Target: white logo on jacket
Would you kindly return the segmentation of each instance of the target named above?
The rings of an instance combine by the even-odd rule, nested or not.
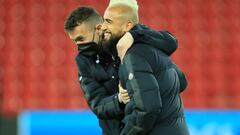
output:
[[[82,76],[80,76],[79,79],[80,82],[82,80]]]
[[[134,76],[133,73],[129,73],[128,78],[130,80],[132,80]]]

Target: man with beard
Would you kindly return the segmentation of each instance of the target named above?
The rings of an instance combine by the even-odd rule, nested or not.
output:
[[[121,131],[121,135],[187,135],[189,134],[184,116],[183,105],[180,94],[187,86],[187,81],[184,75],[173,62],[169,56],[176,50],[165,47],[161,47],[165,44],[170,45],[177,44],[177,41],[173,35],[168,32],[161,32],[157,33],[153,31],[146,35],[141,29],[138,24],[139,23],[138,16],[138,8],[135,0],[114,0],[118,2],[110,2],[110,3],[104,14],[104,22],[102,28],[104,32],[104,43],[110,42],[111,43],[116,43],[126,32],[130,31],[135,41],[131,47],[130,47],[125,56],[119,70],[119,74],[121,86],[127,90],[131,100],[126,104],[125,111],[125,115],[123,120],[124,126]],[[117,47],[113,44],[110,44],[112,52]],[[140,39],[145,42],[139,42],[138,39]],[[139,32],[132,33],[132,32],[137,30]],[[130,1],[133,4],[129,4]]]
[[[67,17],[64,28],[70,38],[74,41],[78,48],[78,53],[76,57],[76,62],[78,67],[78,71],[79,79],[84,95],[90,108],[95,114],[98,117],[100,126],[101,126],[103,135],[116,135],[120,134],[121,122],[124,115],[124,111],[125,103],[129,102],[129,98],[128,94],[126,90],[121,89],[121,92],[118,92],[118,86],[119,82],[118,75],[118,69],[120,61],[117,55],[117,50],[108,44],[101,44],[101,26],[103,22],[102,18],[96,10],[90,7],[79,7],[71,12],[69,16]],[[165,44],[161,47],[173,48],[174,50],[178,47],[174,44]],[[143,30],[145,33],[152,32],[148,30]],[[133,35],[137,33],[139,31],[132,31]],[[144,42],[141,38],[136,41]],[[138,26],[145,29],[147,28],[143,26]],[[111,42],[115,44],[118,42]]]

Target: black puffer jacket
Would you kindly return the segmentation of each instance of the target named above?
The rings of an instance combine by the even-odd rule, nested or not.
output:
[[[114,58],[106,52],[102,52],[100,53],[92,48],[91,48],[86,51],[79,52],[76,58],[79,74],[79,80],[86,99],[88,104],[90,108],[96,115],[99,119],[99,123],[102,129],[104,135],[119,134],[120,130],[120,126],[121,120],[123,116],[123,111],[124,105],[120,104],[117,97],[119,80],[118,77],[118,68],[120,63],[118,57]]]
[[[120,133],[121,122],[123,117],[125,105],[119,103],[117,98],[118,92],[119,77],[118,76],[118,70],[120,62],[119,58],[117,56],[116,48],[113,47],[114,45],[108,48],[109,51],[105,51],[102,49],[100,49],[98,45],[93,43],[94,44],[89,44],[81,47],[78,54],[76,58],[76,62],[78,67],[79,79],[84,95],[91,110],[95,113],[99,120],[100,127],[102,128],[103,135],[119,135]]]
[[[187,86],[187,81],[184,75],[178,67],[173,62],[169,56],[177,49],[170,46],[177,46],[177,41],[173,35],[165,31],[157,33],[153,31],[147,34],[140,29],[137,24],[132,31],[138,30],[138,32],[132,34],[135,39],[135,43],[127,52],[122,64],[119,68],[121,84],[125,89],[127,89],[131,99],[125,108],[124,127],[121,132],[121,135],[189,135],[185,120],[183,110],[183,106],[180,94]]]

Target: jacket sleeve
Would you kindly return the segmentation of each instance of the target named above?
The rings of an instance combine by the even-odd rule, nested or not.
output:
[[[84,95],[91,110],[96,114],[98,118],[105,119],[119,119],[122,117],[123,113],[123,104],[120,104],[118,100],[118,93],[111,95],[108,94],[107,91],[104,86],[98,83],[91,75],[89,67],[92,65],[88,65],[86,61],[85,63],[84,60],[78,58],[76,61],[77,61],[78,68],[79,72],[79,78],[80,84],[82,88]]]
[[[121,135],[136,135],[147,134],[153,125],[155,123],[157,118],[157,114],[161,111],[162,105],[162,103],[158,83],[149,64],[145,58],[139,55],[131,53],[132,54],[127,54],[125,58],[124,57],[123,67],[125,71],[126,71],[128,75],[128,79],[126,81],[126,88],[127,90],[132,92],[132,95],[130,101],[127,105],[126,108],[131,108],[131,109],[129,114],[125,114],[124,119],[125,126],[124,127],[121,132]],[[134,107],[128,107],[132,105],[136,106]]]
[[[162,48],[160,49],[166,53],[166,54],[170,56],[173,52],[175,52],[178,47],[178,42],[177,40],[170,32],[166,31],[156,31],[149,29],[143,29],[139,30],[133,30],[129,31],[131,34],[134,40],[134,42],[135,44],[140,43],[149,44],[147,45],[156,44]]]

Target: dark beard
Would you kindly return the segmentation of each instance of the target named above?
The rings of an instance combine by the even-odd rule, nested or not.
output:
[[[121,37],[114,36],[112,35],[110,39],[106,41],[107,40],[103,40],[102,42],[102,46],[103,48],[101,49],[105,49],[104,50],[113,54],[116,54],[117,52],[116,46]]]

